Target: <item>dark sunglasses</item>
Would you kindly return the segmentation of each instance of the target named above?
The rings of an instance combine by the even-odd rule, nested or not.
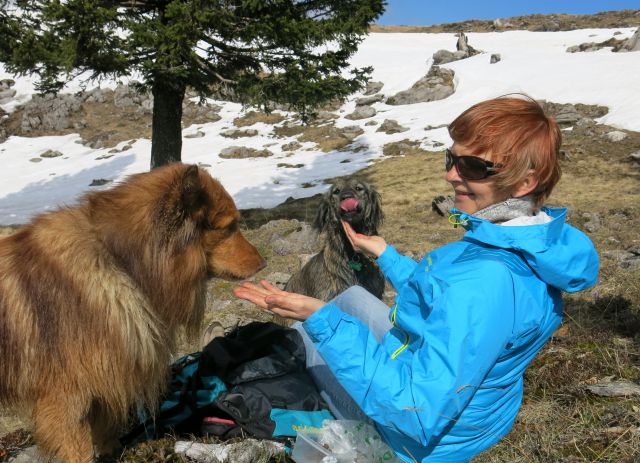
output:
[[[500,165],[494,165],[494,163],[475,156],[459,156],[454,154],[450,149],[445,149],[445,167],[447,172],[451,170],[451,168],[455,166],[457,172],[460,177],[467,180],[480,180],[496,174]]]

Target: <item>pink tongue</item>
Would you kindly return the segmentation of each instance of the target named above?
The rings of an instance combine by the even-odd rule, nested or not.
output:
[[[342,201],[341,200],[340,206],[343,211],[348,212],[352,212],[356,210],[358,205],[359,204],[357,199],[353,198],[348,198]]]

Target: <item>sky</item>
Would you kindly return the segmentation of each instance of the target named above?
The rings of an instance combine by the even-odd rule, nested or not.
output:
[[[453,0],[387,0],[387,9],[377,23],[384,25],[428,25],[448,23],[474,19],[492,19],[533,14],[565,13],[570,14],[591,14],[604,11],[632,9],[640,9],[640,0]]]
[[[420,148],[441,157],[443,147],[451,143],[445,126],[473,103],[513,92],[524,92],[535,98],[561,103],[597,104],[609,107],[609,112],[597,121],[621,129],[640,131],[640,52],[614,53],[607,49],[585,53],[566,53],[567,47],[587,42],[602,42],[614,36],[620,39],[631,37],[636,28],[617,28],[553,32],[516,31],[467,34],[470,46],[483,52],[472,57],[443,65],[455,72],[455,93],[443,100],[397,106],[379,102],[372,105],[377,112],[373,117],[354,121],[344,118],[355,110],[355,99],[363,95],[355,93],[337,112],[336,127],[356,125],[364,130],[346,150],[324,153],[308,141],[293,153],[283,151],[282,146],[293,141],[294,137],[276,138],[271,125],[259,123],[249,128],[258,130],[258,135],[237,139],[225,138],[219,133],[233,127],[233,119],[244,114],[241,105],[216,101],[222,107],[220,121],[184,127],[182,161],[201,165],[218,179],[235,200],[239,208],[274,207],[290,197],[302,198],[326,191],[329,186],[324,179],[355,173],[383,156],[383,145],[406,139],[420,141]],[[110,148],[93,149],[83,145],[78,134],[32,138],[12,136],[0,145],[0,225],[25,223],[36,214],[75,203],[83,193],[107,188],[131,174],[149,170],[151,142],[146,138],[119,143],[114,154]],[[429,34],[369,34],[351,60],[353,66],[373,66],[372,80],[383,82],[382,94],[389,96],[409,88],[429,71],[432,54],[440,49],[455,50],[457,39],[453,33]],[[225,147],[237,145],[269,150],[274,154],[270,157],[247,159],[223,159],[218,155]],[[16,95],[1,108],[9,112],[32,97],[34,85],[30,78],[15,78]],[[391,135],[376,130],[387,119],[394,120],[409,130]],[[61,152],[61,157],[43,158],[39,156],[49,149]],[[96,178],[112,181],[103,186],[89,186]],[[490,65],[490,55],[501,54],[501,61]],[[74,81],[65,91],[74,92],[81,87]],[[0,80],[12,77],[0,66]],[[449,193],[448,185],[442,180],[443,194]],[[203,135],[197,138],[188,137],[199,132]],[[132,149],[121,150],[128,143]],[[112,88],[116,82],[106,82]]]

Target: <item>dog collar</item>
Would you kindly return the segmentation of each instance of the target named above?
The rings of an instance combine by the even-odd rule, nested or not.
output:
[[[355,271],[361,271],[362,269],[362,263],[358,261],[349,260],[348,264],[351,269]]]

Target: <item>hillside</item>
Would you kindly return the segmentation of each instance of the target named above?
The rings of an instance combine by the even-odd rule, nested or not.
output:
[[[599,28],[635,27],[640,26],[640,10],[621,10],[603,12],[591,15],[555,14],[546,15],[540,14],[502,18],[491,20],[471,20],[460,22],[434,25],[430,26],[412,26],[396,25],[392,26],[376,25],[371,26],[371,32],[437,33],[444,32],[497,32],[513,30],[546,31],[563,31],[579,29]]]

